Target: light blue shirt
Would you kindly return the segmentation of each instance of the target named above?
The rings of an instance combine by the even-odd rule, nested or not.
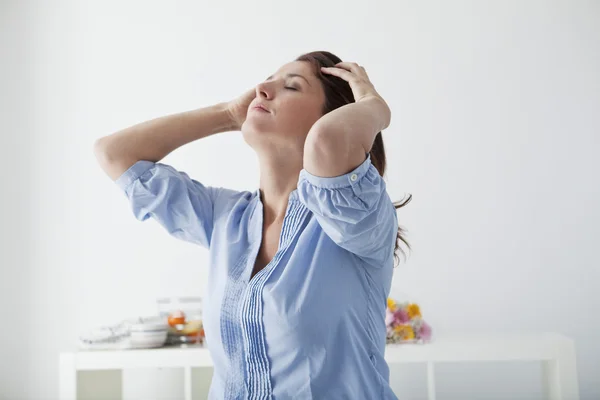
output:
[[[214,362],[214,372],[210,393],[212,399],[397,399],[389,386],[389,369],[384,357],[386,337],[385,312],[393,271],[393,254],[398,226],[396,211],[386,191],[386,185],[367,154],[366,160],[352,171],[338,177],[317,177],[303,169],[300,173],[297,187],[290,195],[276,255],[267,266],[250,279],[262,239],[263,209],[259,189],[252,192],[206,186],[168,165],[140,160],[118,179],[117,183],[126,193],[136,218],[143,221],[151,217],[158,221],[171,235],[209,249],[210,264],[209,279],[203,314],[207,345]]]

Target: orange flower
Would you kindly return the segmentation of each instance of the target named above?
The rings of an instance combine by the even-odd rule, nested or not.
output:
[[[417,304],[411,303],[406,308],[406,310],[408,314],[410,319],[412,319],[415,317],[421,317],[421,314],[419,306]]]
[[[402,337],[402,340],[411,340],[415,338],[415,334],[413,328],[409,325],[405,324],[403,325],[399,325],[394,328],[395,333]]]
[[[387,300],[387,306],[392,312],[396,311],[396,303],[393,299],[389,298]]]

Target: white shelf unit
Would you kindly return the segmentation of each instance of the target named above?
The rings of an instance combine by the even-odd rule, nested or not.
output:
[[[435,364],[447,362],[473,362],[540,361],[542,370],[542,384],[547,400],[579,400],[579,394],[574,341],[562,335],[553,333],[524,335],[503,335],[440,337],[427,344],[407,344],[387,346],[385,357],[389,364],[408,363],[425,363],[427,367],[428,400],[436,400],[435,375]],[[184,368],[184,391],[186,400],[192,400],[191,370],[195,367],[212,367],[212,361],[207,349],[199,347],[191,348],[173,348],[165,347],[156,349],[127,350],[117,351],[81,351],[61,353],[59,363],[59,395],[61,400],[77,400],[77,372],[96,370],[121,370],[127,368]]]

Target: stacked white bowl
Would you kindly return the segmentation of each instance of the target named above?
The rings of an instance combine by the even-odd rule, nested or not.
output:
[[[169,327],[167,322],[164,318],[151,316],[153,317],[140,317],[124,321],[130,333],[129,340],[129,348],[154,348],[163,346],[166,341]]]

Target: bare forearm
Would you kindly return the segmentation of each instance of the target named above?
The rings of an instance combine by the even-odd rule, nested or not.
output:
[[[319,119],[312,127],[306,139],[304,150],[304,168],[318,176],[335,176],[344,174],[365,160],[365,154],[370,151],[376,135],[388,126],[391,118],[390,111],[386,103],[376,98],[348,104],[330,112]]]
[[[94,151],[101,166],[112,179],[116,179],[132,165],[139,160],[147,160],[157,162],[179,147],[196,140],[218,133],[234,130],[226,103],[220,103],[215,105],[161,117],[140,123],[99,139],[95,142]]]
[[[348,104],[326,114],[317,121],[313,126],[309,135],[313,132],[334,136],[336,139],[347,140],[360,143],[364,147],[365,151],[369,151],[377,133],[388,127],[391,119],[390,111],[386,104],[377,98],[373,98],[354,103]]]

